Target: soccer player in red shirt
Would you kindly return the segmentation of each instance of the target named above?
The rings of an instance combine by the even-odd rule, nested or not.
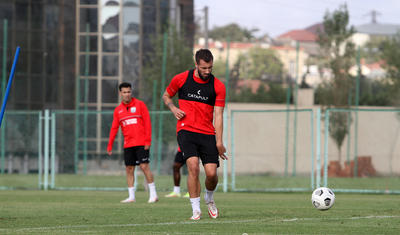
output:
[[[199,160],[200,158],[206,174],[205,186],[206,190],[204,198],[208,208],[208,213],[211,218],[217,218],[219,213],[214,201],[213,194],[218,182],[217,169],[219,166],[219,157],[226,161],[225,148],[222,140],[223,128],[223,112],[225,104],[225,99],[226,91],[223,83],[212,75],[213,59],[212,53],[207,49],[201,49],[196,52],[195,59],[195,69],[178,74],[172,80],[163,95],[163,100],[177,119],[177,139],[188,169],[188,188],[193,215],[191,220],[199,220],[201,216],[200,201]],[[179,108],[174,105],[172,98],[178,92],[179,100]]]
[[[141,101],[132,97],[132,91],[131,84],[127,83],[121,83],[119,86],[119,92],[123,102],[114,109],[112,126],[110,132],[107,150],[108,153],[111,157],[112,151],[113,143],[120,126],[124,137],[124,159],[126,167],[126,176],[128,187],[129,197],[126,199],[121,201],[121,203],[126,203],[135,202],[134,174],[135,166],[139,165],[144,174],[149,187],[150,195],[148,203],[153,203],[158,201],[153,175],[149,166],[149,151],[151,143],[151,123],[148,110],[145,104]]]

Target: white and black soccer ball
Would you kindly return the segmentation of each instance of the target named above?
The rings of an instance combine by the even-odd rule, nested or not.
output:
[[[324,187],[320,187],[316,189],[315,189],[312,194],[311,200],[314,207],[319,210],[327,210],[333,206],[335,201],[335,195],[331,189]]]

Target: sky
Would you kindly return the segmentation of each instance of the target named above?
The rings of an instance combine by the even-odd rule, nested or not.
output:
[[[194,0],[195,8],[195,15],[201,24],[204,24],[204,7],[208,6],[209,17],[208,22],[208,28],[211,29],[216,26],[223,26],[232,23],[236,23],[242,27],[249,29],[256,28],[260,30],[254,34],[257,36],[267,34],[274,38],[288,31],[296,29],[303,29],[316,23],[322,22],[326,11],[332,12],[337,9],[346,2],[350,16],[350,24],[355,26],[370,23],[371,21],[371,12],[374,10],[378,12],[377,19],[377,23],[400,24],[400,0],[297,0]]]

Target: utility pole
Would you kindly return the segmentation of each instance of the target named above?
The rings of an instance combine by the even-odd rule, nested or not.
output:
[[[375,10],[372,10],[368,13],[364,15],[370,15],[371,17],[371,22],[372,24],[376,24],[377,22],[377,16],[380,15],[381,15],[381,13]]]
[[[209,46],[208,43],[208,6],[205,6],[204,9],[204,22],[205,38],[205,47],[207,50]]]

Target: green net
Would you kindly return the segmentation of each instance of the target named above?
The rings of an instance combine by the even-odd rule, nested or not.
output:
[[[309,190],[313,186],[312,164],[314,155],[313,148],[314,137],[313,128],[313,113],[311,109],[308,110],[234,110],[231,112],[230,135],[230,146],[232,158],[231,167],[231,188],[235,191],[302,191]]]
[[[340,109],[330,109],[325,112],[325,123],[324,164],[325,168],[324,182],[339,191],[364,192],[379,192],[390,193],[388,192],[400,193],[400,110],[392,109],[364,109],[357,109],[348,110]]]
[[[40,122],[41,112],[35,111],[7,111],[4,116],[2,126],[0,130],[0,158],[1,168],[0,187],[5,188],[38,188],[38,177],[25,177],[29,174],[38,176],[40,168],[39,162],[40,158],[41,138]]]
[[[321,118],[318,111],[310,109],[298,110],[233,110],[226,117],[225,131],[226,135],[225,142],[230,160],[222,163],[218,171],[220,178],[220,184],[224,183],[224,190],[241,191],[309,191],[315,187],[324,185],[343,192],[392,193],[400,193],[400,109],[358,109],[328,109]],[[44,189],[87,189],[126,190],[125,169],[123,158],[123,138],[120,132],[115,141],[111,158],[106,152],[113,111],[74,111],[56,110],[43,112],[35,111],[7,111],[0,132],[0,167],[1,171],[0,189]],[[176,135],[176,120],[169,111],[155,111],[150,113],[152,122],[151,168],[156,177],[157,187],[161,190],[170,190],[173,185],[172,176],[172,165],[177,148]],[[140,170],[136,170],[138,191],[147,187]],[[183,176],[181,184],[185,187],[187,177]],[[200,174],[204,181],[204,172]]]

